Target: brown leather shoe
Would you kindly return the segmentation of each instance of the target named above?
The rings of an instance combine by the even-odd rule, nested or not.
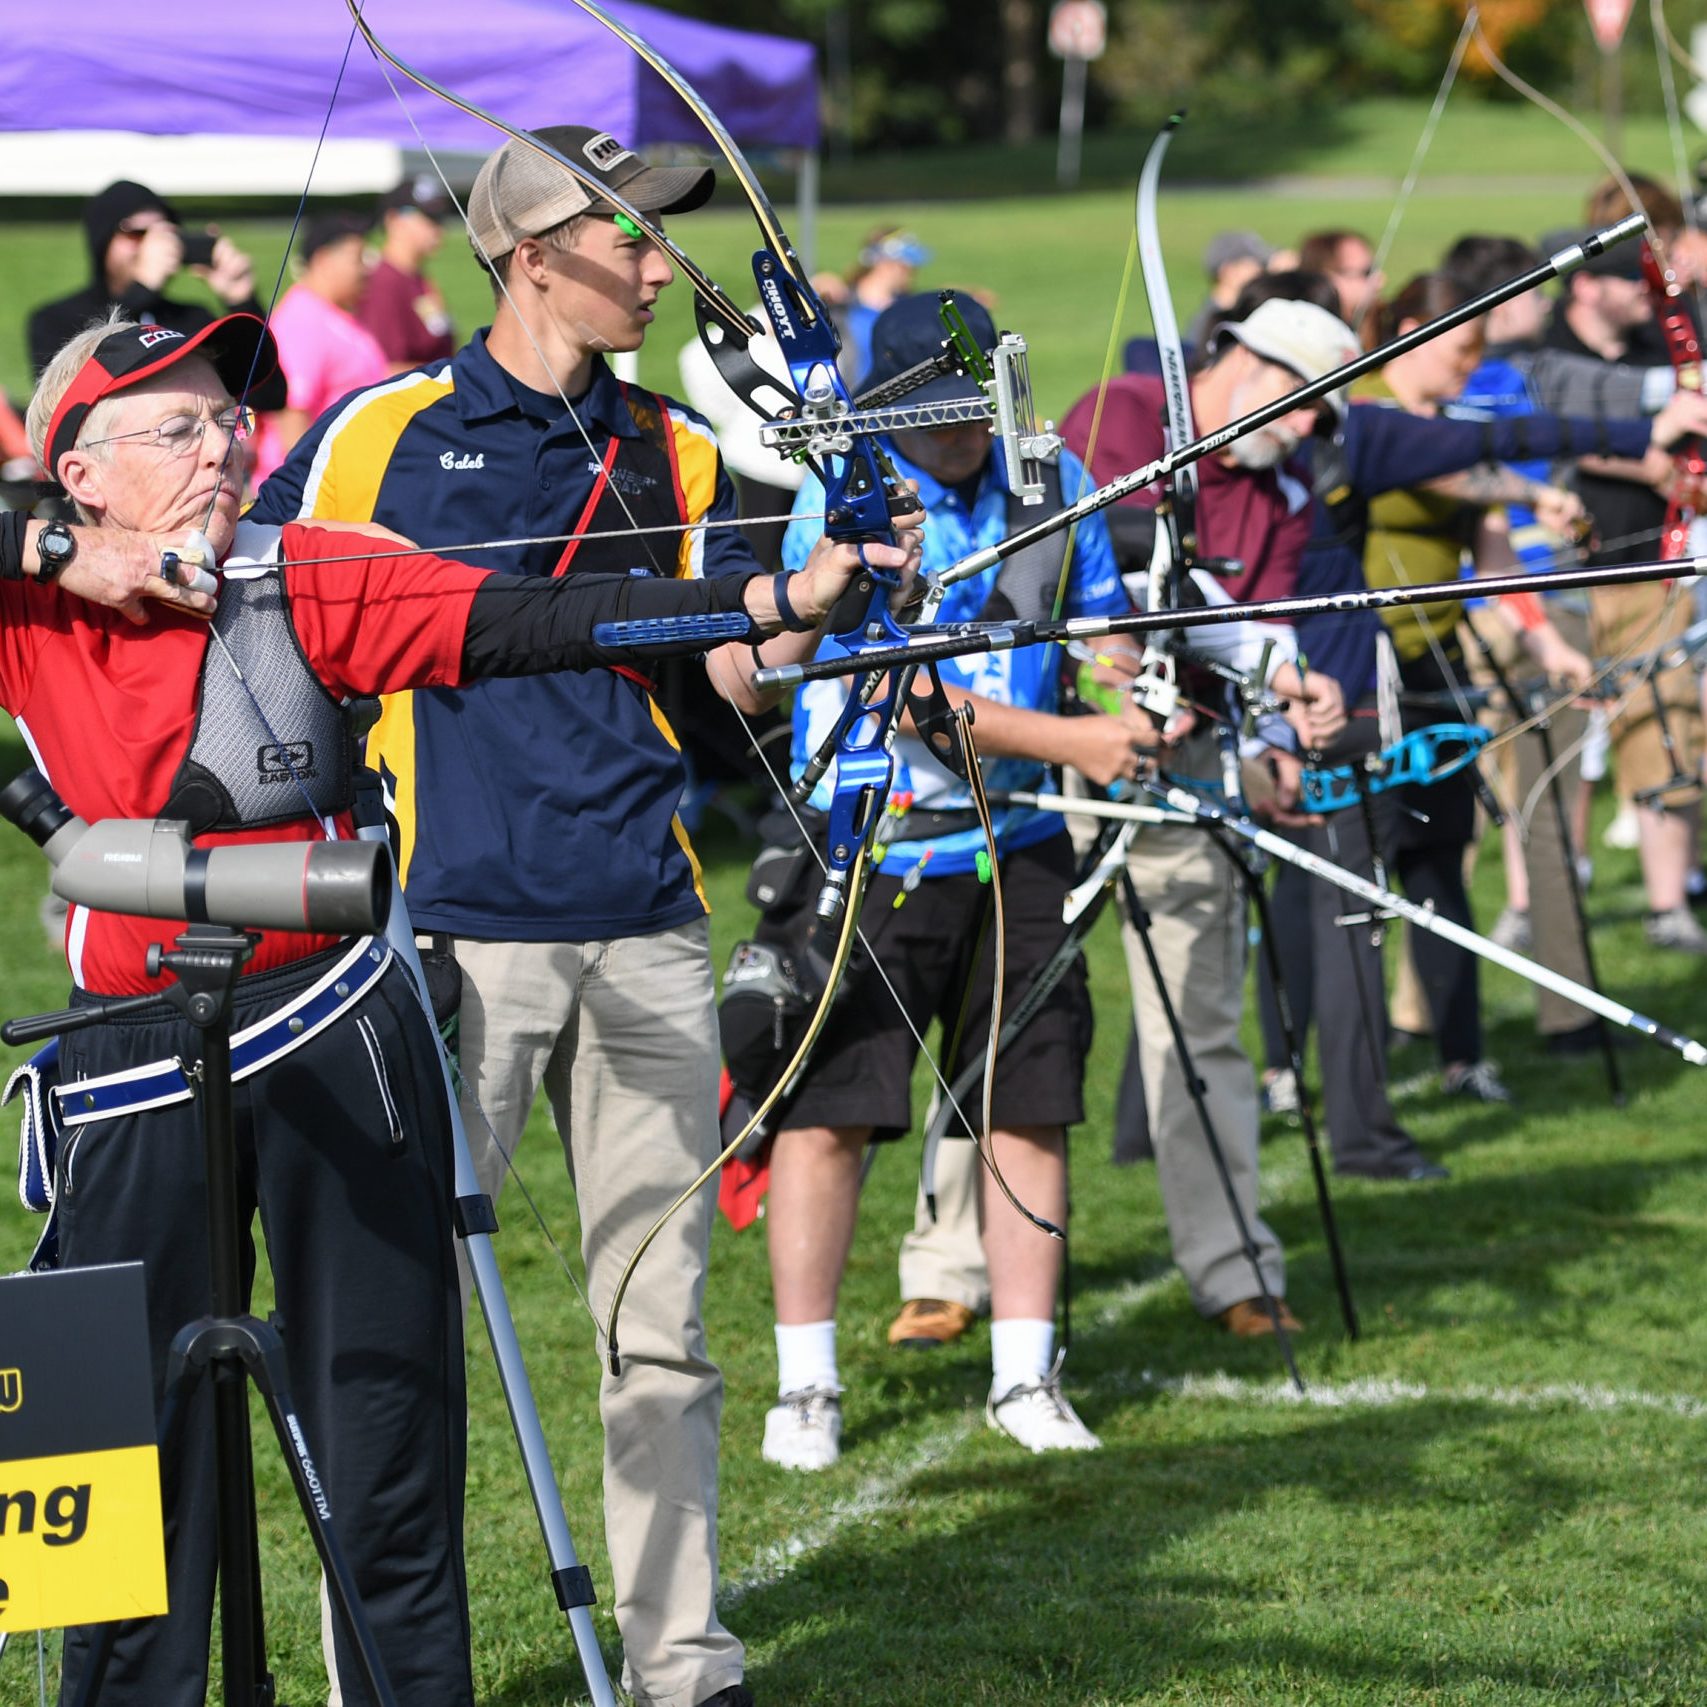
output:
[[[975,1312],[960,1303],[935,1299],[915,1299],[906,1301],[887,1332],[890,1345],[926,1349],[953,1342],[965,1334],[975,1321]]]
[[[1275,1332],[1275,1324],[1263,1299],[1259,1296],[1241,1301],[1221,1312],[1214,1318],[1221,1326],[1237,1337],[1249,1338],[1269,1336]],[[1274,1303],[1278,1312],[1280,1326],[1289,1334],[1303,1332],[1303,1324],[1292,1314],[1283,1298],[1275,1298]]]

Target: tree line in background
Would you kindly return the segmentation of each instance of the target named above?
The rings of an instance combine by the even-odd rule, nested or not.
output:
[[[1465,0],[1108,0],[1108,51],[1090,67],[1088,118],[1092,125],[1148,127],[1187,100],[1199,118],[1225,124],[1251,124],[1337,98],[1428,93],[1437,86],[1464,18]],[[1045,47],[1049,0],[711,0],[662,0],[668,9],[738,27],[810,38],[820,47],[830,151],[1003,140],[1022,143],[1053,128],[1061,68]],[[1518,73],[1576,110],[1593,110],[1602,68],[1582,0],[1481,0],[1481,21],[1497,52]],[[1648,0],[1636,0],[1622,53],[1622,101],[1629,111],[1659,111],[1661,98]],[[1670,0],[1664,15],[1672,34],[1686,46],[1693,27],[1707,20],[1707,0]],[[1492,100],[1516,99],[1471,52],[1461,85]]]

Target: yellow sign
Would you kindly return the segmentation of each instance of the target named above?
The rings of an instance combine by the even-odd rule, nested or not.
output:
[[[157,1450],[147,1446],[0,1464],[0,1630],[23,1631],[154,1615],[167,1611]]]
[[[14,1632],[159,1615],[168,1611],[158,1460],[142,1266],[129,1264],[0,1278],[0,1632]]]

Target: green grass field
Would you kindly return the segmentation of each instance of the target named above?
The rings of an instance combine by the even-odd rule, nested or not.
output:
[[[1639,1042],[1622,1055],[1630,1105],[1610,1110],[1598,1061],[1553,1062],[1535,1048],[1527,991],[1500,971],[1484,977],[1491,1046],[1521,1100],[1514,1111],[1447,1104],[1417,1050],[1395,1057],[1403,1116],[1454,1177],[1426,1189],[1346,1181],[1335,1193],[1365,1332],[1343,1340],[1303,1149],[1294,1126],[1269,1123],[1264,1207],[1287,1247],[1308,1401],[1289,1396],[1272,1346],[1230,1343],[1199,1322],[1171,1268],[1153,1169],[1108,1166],[1108,1127],[1129,1012],[1117,942],[1106,922],[1089,945],[1099,1030],[1074,1162],[1072,1389],[1107,1450],[1066,1462],[1030,1461],[982,1428],[988,1330],[941,1354],[901,1356],[882,1342],[895,1302],[894,1251],[913,1199],[912,1151],[886,1153],[872,1175],[840,1311],[848,1430],[844,1460],[822,1477],[789,1477],[759,1461],[761,1423],[775,1386],[762,1232],[716,1232],[707,1310],[727,1384],[722,1495],[723,1614],[748,1643],[753,1684],[763,1704],[1228,1703],[1691,1703],[1707,1699],[1707,1539],[1701,1473],[1707,1413],[1701,1088],[1679,1058]],[[878,218],[901,216],[939,249],[926,283],[976,283],[999,293],[1001,321],[1028,333],[1042,404],[1057,414],[1098,376],[1130,218],[1128,192],[1104,187],[1076,197],[835,206],[822,216],[822,253],[840,254]],[[479,1698],[498,1707],[553,1707],[580,1694],[487,1348],[471,1333],[470,1574]],[[618,1656],[601,1535],[595,1336],[547,1241],[511,1190],[498,1247],[577,1541],[600,1589],[599,1629],[614,1671]],[[1535,230],[1568,220],[1596,167],[1559,133],[1503,115],[1449,165],[1545,174],[1552,187],[1533,193],[1424,190],[1409,208],[1391,272],[1422,265],[1464,228]],[[1707,1031],[1707,968],[1645,949],[1635,856],[1598,851],[1591,905],[1608,989],[1683,1030]],[[1380,229],[1387,199],[1219,190],[1169,192],[1162,219],[1181,309],[1195,304],[1195,257],[1213,229],[1254,223],[1278,241],[1323,222]],[[262,1447],[262,1519],[272,1647],[285,1701],[316,1699],[319,1627],[309,1553],[270,1448]],[[65,975],[35,919],[45,874],[38,856],[16,836],[0,838],[0,934],[11,1012],[60,1006]],[[1344,176],[1402,173],[1413,129],[1350,109],[1314,155],[1291,143],[1276,168]],[[80,267],[63,231],[12,223],[0,248],[0,300],[19,310],[74,283]],[[575,1211],[554,1136],[538,1110],[519,1162],[557,1243],[575,1250]],[[746,927],[743,848],[717,829],[704,838],[718,960]],[[738,280],[748,225],[720,212],[682,225],[716,275]],[[655,331],[644,377],[664,385],[687,321],[682,299]],[[33,1660],[24,1642],[0,1659],[0,1704],[34,1701]],[[19,1209],[0,1217],[0,1266],[22,1261],[36,1226]],[[465,327],[477,319],[479,284],[447,257],[440,268]],[[1499,908],[1498,847],[1490,845],[1476,884],[1484,924]],[[244,224],[238,234],[276,266],[282,228]],[[0,342],[0,380],[21,383],[21,339]],[[0,739],[0,777],[24,763],[21,743]]]

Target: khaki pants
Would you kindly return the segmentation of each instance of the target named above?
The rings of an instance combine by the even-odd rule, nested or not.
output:
[[[982,1244],[978,1176],[983,1165],[973,1142],[954,1138],[942,1140],[937,1149],[934,1180],[938,1218],[932,1222],[922,1180],[916,1195],[914,1227],[902,1240],[899,1261],[900,1289],[903,1300],[938,1299],[959,1303],[979,1314],[988,1313],[990,1298],[989,1274]]]
[[[1229,862],[1202,830],[1144,827],[1136,839],[1127,865],[1146,911],[1161,974],[1176,1008],[1242,1213],[1255,1243],[1265,1282],[1275,1297],[1284,1295],[1284,1260],[1279,1241],[1257,1213],[1259,1116],[1253,1069],[1240,1040],[1246,936],[1243,888]],[[1133,926],[1126,920],[1123,931],[1151,1130],[1173,1254],[1201,1314],[1213,1315],[1259,1292],[1234,1220]],[[920,1192],[913,1231],[903,1241],[900,1266],[902,1298],[941,1297],[978,1309],[988,1296],[976,1219],[976,1156],[970,1143],[943,1143],[936,1164],[939,1221],[931,1225]],[[1180,769],[1197,774],[1215,774],[1212,744],[1189,742]],[[1076,845],[1086,846],[1085,819],[1070,819]]]
[[[1522,815],[1522,835],[1533,943],[1531,957],[1554,972],[1586,985],[1591,981],[1571,891],[1571,876],[1565,862],[1575,856],[1568,839],[1569,807],[1581,773],[1580,743],[1587,727],[1587,713],[1566,704],[1549,715],[1547,737],[1555,761],[1564,760],[1549,783],[1543,741],[1534,730],[1505,745],[1500,755],[1509,809]],[[1574,1030],[1591,1022],[1593,1014],[1548,989],[1536,988],[1537,1026],[1544,1037]],[[1515,636],[1491,618],[1476,624],[1490,639],[1502,671],[1514,682],[1533,670]],[[1548,612],[1564,639],[1586,654],[1590,645],[1588,616],[1552,600]],[[1555,787],[1565,805],[1566,838],[1560,839],[1560,816],[1551,793]],[[1497,734],[1513,725],[1509,712],[1494,723]],[[1491,674],[1478,667],[1471,672],[1477,681],[1491,678]],[[1549,702],[1560,697],[1558,690],[1548,690]]]
[[[1162,979],[1172,1000],[1244,1220],[1253,1238],[1267,1289],[1277,1297],[1285,1295],[1284,1259],[1279,1241],[1257,1212],[1259,1111],[1252,1065],[1240,1039],[1246,944],[1246,903],[1240,882],[1227,859],[1201,829],[1145,827],[1135,841],[1129,867],[1148,925]],[[1201,1314],[1212,1316],[1258,1292],[1221,1179],[1188,1090],[1185,1065],[1176,1053],[1158,992],[1130,920],[1123,931],[1152,1137],[1173,1254]],[[1189,746],[1184,771],[1207,775],[1204,758],[1194,767]]]
[[[587,943],[500,943],[453,939],[464,982],[459,1042],[465,1124],[480,1185],[496,1200],[538,1087],[545,1086],[576,1191],[589,1299],[602,1324],[623,1265],[653,1221],[718,1152],[718,1036],[706,924],[700,921],[655,934]],[[703,1190],[671,1220],[643,1260],[625,1299],[620,1324],[621,1376],[602,1375],[605,1520],[616,1616],[625,1649],[624,1683],[638,1702],[689,1707],[743,1677],[743,1649],[716,1617],[716,1516],[721,1377],[707,1353],[701,1304],[715,1196]]]
[[[1626,698],[1624,708],[1610,726],[1618,791],[1627,797],[1668,784],[1675,770],[1687,776],[1698,775],[1702,756],[1702,722],[1697,683],[1692,669],[1665,670],[1655,677],[1674,751],[1667,753],[1655,709],[1653,689],[1645,682]],[[1687,590],[1667,603],[1671,590],[1660,582],[1596,588],[1591,593],[1593,637],[1597,653],[1615,656],[1632,649],[1642,653],[1668,644],[1687,630],[1694,612]]]

